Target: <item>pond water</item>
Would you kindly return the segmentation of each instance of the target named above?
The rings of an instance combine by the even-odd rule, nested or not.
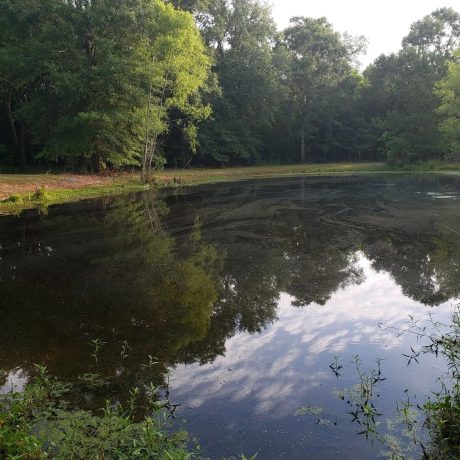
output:
[[[213,458],[259,452],[258,458],[375,458],[380,449],[357,434],[346,404],[335,393],[358,382],[353,356],[359,355],[363,369],[375,369],[379,358],[385,380],[379,383],[378,408],[382,421],[393,416],[396,402],[404,400],[406,388],[419,403],[436,384],[436,379],[443,371],[443,363],[427,356],[417,365],[408,365],[405,356],[415,339],[383,326],[404,327],[410,315],[423,319],[431,312],[439,320],[447,320],[460,292],[460,177],[441,175],[396,175],[300,178],[243,181],[80,202],[0,218],[0,370],[0,389],[19,388],[34,374],[34,363],[45,363],[51,373],[73,382],[95,365],[90,342],[97,338],[104,343],[98,355],[98,371],[112,378],[102,390],[84,393],[84,404],[95,408],[108,396],[115,399],[128,388],[154,381],[175,407],[175,422],[199,440],[203,454]],[[155,364],[147,365],[150,355]]]

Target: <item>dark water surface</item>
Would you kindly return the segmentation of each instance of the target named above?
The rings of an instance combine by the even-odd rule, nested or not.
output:
[[[365,369],[375,367],[377,358],[382,358],[382,372],[388,379],[380,383],[379,409],[383,420],[392,416],[397,401],[403,400],[406,388],[422,402],[444,368],[442,363],[428,357],[417,366],[406,366],[406,354],[414,339],[379,327],[380,322],[402,327],[410,315],[423,319],[430,311],[440,320],[447,319],[460,291],[460,176],[374,176],[270,179],[195,187],[183,190],[96,200],[52,207],[45,213],[26,211],[19,217],[0,217],[0,369],[7,371],[0,381],[3,392],[14,384],[20,386],[34,373],[34,363],[45,363],[51,373],[74,382],[92,366],[90,341],[97,338],[105,342],[99,357],[99,371],[112,378],[106,388],[85,395],[85,404],[95,407],[108,396],[114,398],[133,385],[141,386],[152,380],[168,393],[172,404],[182,404],[175,410],[177,424],[199,439],[204,453],[213,458],[259,452],[258,458],[375,458],[379,450],[357,434],[346,404],[334,393],[358,382],[352,356],[359,355]],[[330,367],[336,355],[343,366],[337,379]],[[315,407],[314,414],[294,415],[300,406]],[[126,358],[121,357],[121,344],[126,340],[131,348]],[[150,354],[159,363],[146,366]]]

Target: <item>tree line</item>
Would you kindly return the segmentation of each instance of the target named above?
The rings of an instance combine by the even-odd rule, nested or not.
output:
[[[27,0],[1,0],[0,7],[0,166],[19,168],[41,166],[97,171],[107,168],[140,167],[147,181],[151,170],[166,165],[176,167],[242,165],[272,163],[384,160],[397,165],[459,156],[460,147],[460,14],[451,8],[441,8],[412,24],[398,52],[380,56],[361,73],[358,58],[366,49],[366,39],[336,32],[326,18],[293,17],[285,30],[277,31],[269,6],[258,0]]]

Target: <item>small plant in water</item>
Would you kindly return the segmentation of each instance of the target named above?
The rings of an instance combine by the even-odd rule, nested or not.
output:
[[[339,364],[339,358],[338,356],[334,356],[334,362],[329,365],[329,367],[337,378],[339,378],[341,375],[340,370],[343,369],[343,365]]]
[[[379,396],[376,386],[378,383],[386,379],[382,377],[381,366],[381,360],[377,359],[377,369],[372,369],[366,372],[362,370],[362,362],[357,354],[354,358],[354,363],[359,379],[359,383],[355,385],[352,389],[348,389],[338,393],[339,398],[345,401],[349,405],[351,409],[349,413],[352,417],[352,422],[356,422],[361,427],[357,434],[363,434],[367,437],[371,434],[377,433],[377,427],[380,423],[376,419],[383,414],[378,412],[374,403]]]
[[[105,343],[98,338],[92,340],[89,344],[93,349],[91,356],[94,360],[97,368],[98,364],[98,361],[99,353]]]
[[[355,370],[358,376],[359,382],[352,387],[335,393],[336,395],[350,407],[351,421],[359,426],[355,433],[364,436],[372,442],[376,439],[385,449],[381,454],[396,460],[413,458],[414,452],[423,448],[417,435],[419,431],[418,415],[406,392],[406,400],[397,405],[395,420],[381,420],[383,414],[376,407],[380,395],[379,384],[387,379],[382,376],[382,359],[377,359],[375,368],[364,371],[359,356],[354,357]]]
[[[152,368],[159,363],[158,359],[152,356],[153,355],[148,355],[148,363],[141,366],[151,369]]]
[[[377,363],[377,368],[363,373],[360,357],[355,356],[355,366],[360,382],[352,388],[344,390],[338,393],[339,398],[345,401],[351,408],[349,413],[352,417],[352,421],[360,425],[359,433],[372,440],[376,439],[385,447],[383,454],[393,459],[403,459],[418,458],[438,460],[460,459],[460,306],[456,307],[451,317],[451,322],[447,324],[435,321],[430,314],[426,323],[421,323],[410,317],[407,327],[402,329],[381,325],[383,329],[393,329],[399,334],[410,334],[416,337],[419,346],[410,348],[410,353],[404,355],[408,361],[408,365],[418,362],[425,353],[444,357],[447,364],[447,373],[438,378],[440,388],[430,394],[422,404],[415,404],[411,399],[409,390],[405,390],[404,400],[397,404],[395,418],[383,424],[378,420],[381,415],[376,409],[375,400],[380,396],[376,386],[385,379],[382,375],[380,359]],[[336,362],[331,368],[335,375]]]
[[[129,357],[129,350],[131,350],[131,347],[129,346],[127,341],[126,340],[122,342],[120,356],[122,360],[127,359],[125,358]]]

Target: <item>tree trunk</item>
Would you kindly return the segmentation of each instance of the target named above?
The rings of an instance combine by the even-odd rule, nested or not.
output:
[[[150,183],[151,177],[152,162],[155,155],[157,143],[157,139],[158,139],[157,135],[154,135],[150,148],[146,165],[146,170],[144,174],[144,179],[145,183]]]
[[[11,106],[11,94],[10,92],[6,94],[5,93],[3,99],[5,112],[7,120],[7,123],[10,134],[11,141],[13,144],[17,154],[18,154],[21,166],[25,166],[26,158],[25,159],[24,138],[24,132],[20,132],[21,140],[18,136],[18,134],[12,113]]]
[[[151,106],[152,93],[153,87],[153,83],[151,82],[149,91],[148,100],[148,104],[146,118],[145,133],[144,154],[141,173],[141,182],[147,183],[149,179],[147,173],[147,165],[149,154],[149,126]]]
[[[21,121],[20,125],[19,144],[19,151],[20,163],[23,168],[26,164],[26,160],[25,143],[25,138],[26,134],[25,129],[25,123]]]
[[[300,137],[300,162],[303,163],[305,162],[305,134],[303,130],[302,131]]]

